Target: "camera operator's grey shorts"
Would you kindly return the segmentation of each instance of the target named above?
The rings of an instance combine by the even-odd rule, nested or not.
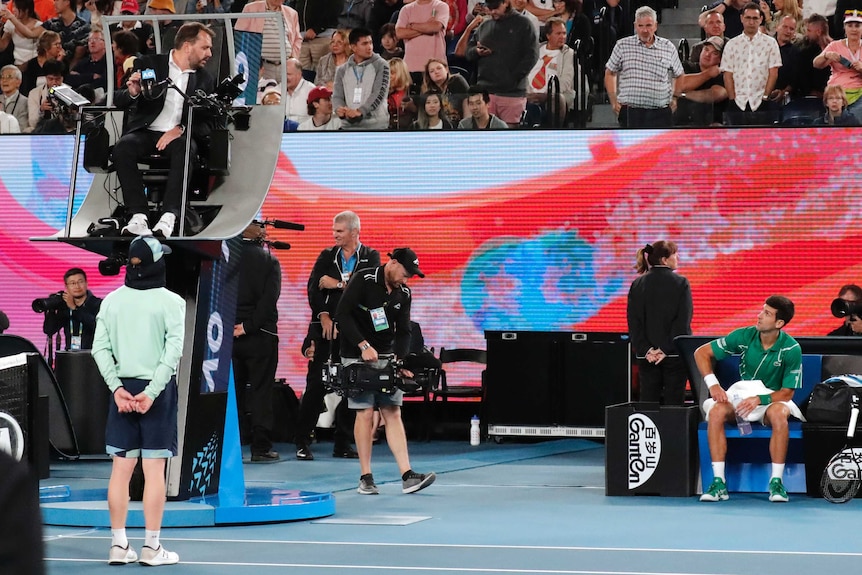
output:
[[[362,410],[376,407],[395,406],[401,406],[403,402],[403,390],[397,389],[392,395],[373,391],[366,391],[361,393],[355,397],[348,397],[348,408],[355,410]],[[342,358],[342,365],[346,366],[362,361],[356,358]],[[375,368],[384,368],[389,361],[385,359],[371,363]]]

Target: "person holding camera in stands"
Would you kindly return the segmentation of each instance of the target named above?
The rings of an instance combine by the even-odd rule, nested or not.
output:
[[[846,284],[840,288],[838,296],[831,304],[831,309],[833,316],[840,318],[844,320],[841,326],[829,332],[827,336],[862,336],[862,287],[855,284]]]
[[[175,48],[167,55],[150,55],[137,58],[125,87],[114,94],[114,105],[127,111],[126,127],[123,135],[114,146],[113,159],[121,186],[126,210],[130,217],[128,223],[122,230],[123,235],[155,235],[167,238],[172,235],[181,206],[185,163],[198,155],[199,145],[212,131],[212,118],[202,110],[194,112],[194,126],[188,126],[188,104],[182,94],[190,95],[200,91],[210,95],[215,89],[214,77],[204,68],[212,55],[212,42],[215,34],[211,28],[198,22],[188,22],[179,28],[175,37]],[[162,215],[151,231],[149,226],[147,200],[138,161],[157,152],[163,154],[170,159],[170,168],[162,206]],[[186,158],[186,142],[189,127],[191,131],[190,157]]]
[[[389,254],[390,259],[385,265],[366,269],[351,279],[337,307],[336,320],[341,330],[341,356],[344,373],[362,363],[373,369],[386,369],[390,360],[406,358],[411,340],[410,312],[411,308],[411,291],[407,285],[408,279],[414,276],[424,277],[416,253],[409,248],[398,248]],[[403,493],[414,493],[431,485],[436,479],[435,473],[421,474],[412,471],[409,459],[406,436],[401,415],[403,392],[399,388],[390,394],[370,389],[358,389],[348,395],[348,406],[356,412],[354,435],[359,456],[361,473],[358,489],[358,494],[375,495],[379,493],[371,471],[373,419],[374,407],[378,408],[386,426],[386,439],[401,474]],[[411,379],[414,373],[402,368],[399,375]]]
[[[63,329],[66,351],[88,349],[92,347],[96,324],[96,317],[103,301],[89,291],[85,271],[79,268],[71,268],[64,275],[65,289],[48,297],[34,300],[32,307],[38,313],[44,312],[43,332],[50,337]]]

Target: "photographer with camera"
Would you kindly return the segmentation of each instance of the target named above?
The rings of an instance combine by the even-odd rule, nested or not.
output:
[[[88,289],[86,274],[81,268],[72,268],[64,273],[65,289],[47,297],[34,300],[31,307],[36,313],[44,313],[43,332],[50,337],[63,329],[66,351],[88,349],[92,348],[96,324],[96,316],[100,309],[102,300],[91,293]],[[59,349],[59,338],[55,349]]]
[[[862,336],[862,287],[855,284],[847,284],[840,288],[838,297],[831,303],[831,311],[833,316],[844,320],[843,324],[826,335],[831,336]]]
[[[398,248],[389,254],[390,259],[385,265],[364,270],[351,279],[337,307],[336,320],[341,330],[341,357],[345,373],[351,365],[363,363],[372,368],[385,369],[391,359],[382,359],[385,354],[397,359],[407,357],[411,339],[410,311],[411,307],[411,292],[407,285],[408,279],[415,275],[424,277],[415,252],[409,248]],[[401,417],[403,392],[398,388],[392,394],[367,389],[348,394],[348,406],[356,412],[354,435],[359,456],[361,472],[357,493],[368,495],[379,494],[371,470],[373,411],[377,406],[386,426],[386,440],[401,472],[402,493],[413,493],[431,485],[437,477],[434,473],[418,474],[411,469],[407,447],[406,435]],[[412,372],[402,368],[400,375],[407,378],[413,378]]]

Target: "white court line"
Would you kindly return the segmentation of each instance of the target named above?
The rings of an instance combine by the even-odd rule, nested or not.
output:
[[[163,537],[167,541],[178,541],[208,543],[262,544],[297,545],[344,546],[418,548],[476,549],[505,550],[580,551],[613,552],[663,553],[674,554],[729,554],[815,556],[842,557],[862,557],[862,552],[789,551],[769,550],[705,549],[614,547],[510,545],[480,544],[413,543],[375,542],[292,540],[199,538]],[[80,535],[69,535],[64,538],[91,539],[111,539],[110,535],[100,537]]]
[[[537,569],[484,568],[434,567],[409,566],[371,565],[317,564],[283,563],[212,562],[205,562],[185,561],[181,560],[179,565],[197,565],[219,567],[257,567],[317,569],[358,570],[391,571],[422,571],[452,573],[494,573],[568,575],[736,575],[727,573],[717,573],[662,571],[609,571],[587,570],[559,570]],[[82,560],[59,558],[46,558],[45,561],[84,563],[104,563],[104,560]]]

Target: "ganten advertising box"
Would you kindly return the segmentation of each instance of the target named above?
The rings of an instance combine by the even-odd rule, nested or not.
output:
[[[625,403],[606,407],[606,495],[635,495],[690,496],[696,493],[698,466],[697,431],[699,412],[697,406],[681,407],[660,406],[656,403]]]

